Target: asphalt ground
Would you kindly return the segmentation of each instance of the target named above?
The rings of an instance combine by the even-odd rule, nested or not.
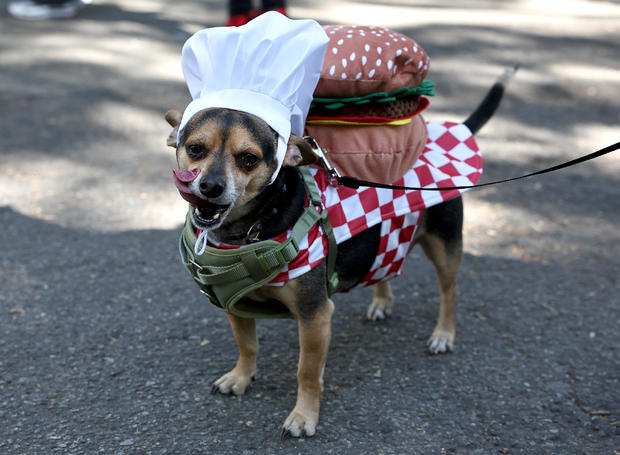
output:
[[[179,66],[181,44],[193,31],[225,22],[224,1],[98,0],[70,21],[23,22],[7,17],[4,0],[0,8],[0,454],[245,454],[264,453],[341,454],[618,454],[620,450],[619,278],[620,274],[620,157],[619,153],[546,176],[466,194],[465,256],[459,277],[456,352],[438,356],[427,355],[425,343],[435,323],[438,301],[435,273],[419,251],[414,251],[401,277],[393,282],[396,299],[393,317],[377,324],[363,321],[370,290],[357,290],[337,297],[318,433],[314,438],[279,440],[280,426],[295,403],[298,344],[294,321],[260,321],[261,352],[258,377],[245,397],[210,395],[211,383],[235,364],[236,348],[225,317],[207,304],[179,262],[176,246],[185,208],[172,183],[173,151],[164,145],[169,130],[162,113],[171,108],[182,109],[189,100]],[[518,175],[588,153],[620,140],[620,3],[616,1],[450,1],[330,2],[291,1],[291,17],[315,17],[323,23],[367,23],[390,27],[414,37],[432,57],[430,79],[437,83],[437,94],[426,117],[431,120],[463,120],[498,75],[517,61],[522,66],[496,116],[477,137],[486,157],[484,181]]]

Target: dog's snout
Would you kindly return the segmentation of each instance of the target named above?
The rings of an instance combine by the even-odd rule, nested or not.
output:
[[[199,185],[200,191],[205,197],[210,198],[215,198],[219,196],[223,193],[224,189],[224,183],[222,179],[217,177],[206,177],[201,181]]]

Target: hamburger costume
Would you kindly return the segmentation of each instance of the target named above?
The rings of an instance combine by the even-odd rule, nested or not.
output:
[[[342,174],[384,183],[393,183],[404,175],[413,165],[423,151],[427,137],[426,125],[420,114],[429,104],[428,99],[421,95],[433,95],[434,83],[425,80],[430,60],[423,48],[409,37],[385,28],[372,26],[338,26],[323,27],[330,40],[306,125],[307,134],[316,138],[320,145],[328,150],[330,161]]]
[[[276,13],[267,13],[241,27],[207,29],[197,33],[208,36],[208,44],[193,37],[184,46],[183,57],[190,56],[183,70],[193,79],[218,80],[215,93],[207,88],[189,87],[194,98],[189,110],[194,113],[207,107],[226,107],[252,113],[262,118],[280,134],[279,144],[289,139],[285,135],[305,124],[305,133],[315,138],[322,147],[327,149],[330,162],[343,174],[366,180],[399,185],[433,188],[476,184],[482,172],[482,157],[470,131],[465,125],[449,122],[425,122],[420,114],[429,104],[427,97],[433,95],[434,84],[425,80],[430,60],[422,48],[412,39],[389,29],[371,26],[329,26],[322,28],[313,21],[294,21]],[[337,280],[333,268],[338,244],[377,224],[381,225],[380,243],[375,262],[359,285],[367,286],[399,275],[420,219],[421,210],[462,194],[463,190],[435,192],[366,188],[355,189],[333,186],[326,171],[319,168],[300,168],[309,204],[302,217],[309,228],[300,229],[301,221],[276,238],[241,247],[212,243],[206,231],[195,230],[188,219],[180,239],[180,255],[193,278],[215,306],[241,317],[290,317],[284,306],[277,304],[249,304],[241,297],[262,285],[278,286],[309,271],[322,261],[327,260],[329,294],[333,293]],[[215,65],[197,65],[197,56],[217,52],[225,54],[225,43],[234,43],[237,58],[225,64],[229,68],[250,66],[240,73],[252,73],[254,67],[267,68],[285,64],[290,71],[269,71],[274,81],[255,78],[239,86],[234,73],[221,75]],[[226,98],[225,103],[217,104],[219,90],[230,94],[230,88],[256,92],[270,97],[272,104],[280,104],[281,117],[274,120],[271,113],[263,115],[244,99]],[[249,47],[257,46],[257,36],[261,36],[259,61],[251,52],[238,52],[246,40]],[[248,261],[260,263],[264,270],[261,275],[245,267]],[[302,102],[281,103],[292,99],[289,87],[295,87],[295,98]],[[182,171],[187,178],[180,181],[185,184],[191,181],[190,173]],[[187,109],[180,130],[191,116]],[[196,66],[209,73],[196,75]]]

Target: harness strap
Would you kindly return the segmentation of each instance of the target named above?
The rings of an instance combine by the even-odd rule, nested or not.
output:
[[[332,227],[328,217],[328,212],[323,203],[319,192],[313,177],[306,166],[299,169],[301,175],[305,186],[307,195],[313,205],[320,209],[320,220],[322,229],[328,240],[327,271],[327,291],[329,296],[335,293],[339,281],[338,276],[335,270],[338,247]]]
[[[228,265],[221,266],[213,265],[201,265],[196,274],[202,284],[209,285],[215,285],[224,284],[250,277],[257,282],[267,278],[275,269],[279,270],[293,260],[299,253],[299,243],[312,226],[319,220],[320,216],[312,205],[306,209],[295,225],[289,238],[284,242],[264,252],[250,251],[245,249],[233,250],[241,261]]]
[[[196,255],[194,251],[196,236],[188,215],[180,240],[179,247],[182,260],[193,278],[214,305],[230,313],[243,317],[285,317],[290,315],[287,309],[278,302],[262,302],[253,306],[251,302],[241,300],[247,293],[262,286],[271,281],[290,263],[300,254],[299,244],[318,221],[323,231],[328,238],[327,273],[329,296],[335,291],[338,281],[335,271],[337,244],[321,197],[311,174],[307,168],[298,168],[310,203],[294,225],[288,238],[282,243],[272,240],[267,240],[232,249],[220,249],[207,246],[201,255]]]

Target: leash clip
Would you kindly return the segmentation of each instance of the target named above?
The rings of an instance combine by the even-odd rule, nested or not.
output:
[[[336,168],[332,166],[327,157],[327,149],[320,147],[316,139],[310,136],[304,136],[303,138],[310,146],[313,152],[320,162],[323,168],[327,171],[329,178],[330,184],[335,187],[339,186],[342,178],[340,174]]]

